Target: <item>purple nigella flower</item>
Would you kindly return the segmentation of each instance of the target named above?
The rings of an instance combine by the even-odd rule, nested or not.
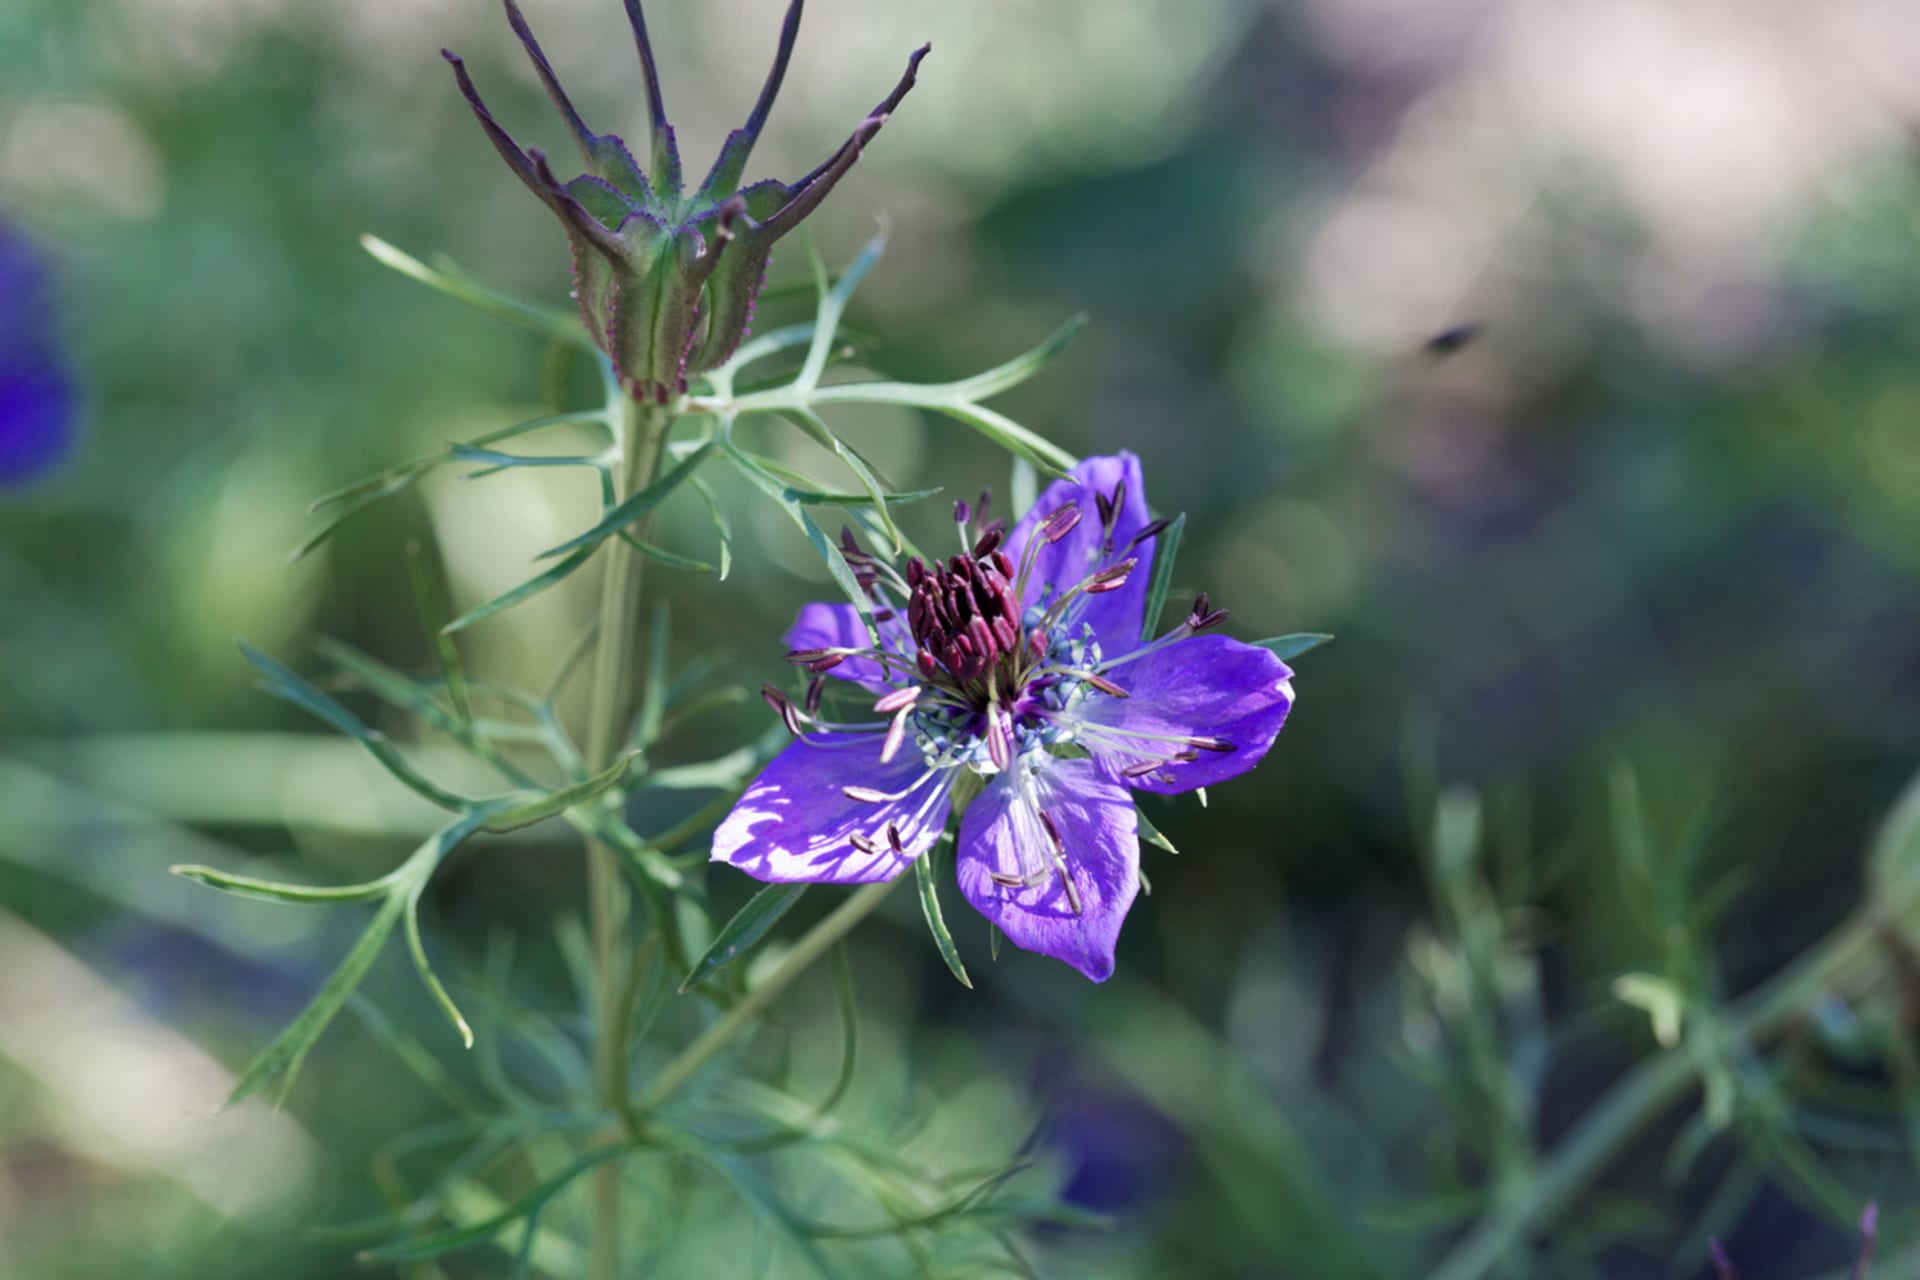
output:
[[[1207,632],[1226,618],[1202,596],[1190,616],[1166,634],[1143,643],[1144,614],[1156,540],[1166,522],[1150,520],[1137,458],[1124,454],[1088,459],[1050,487],[1013,530],[962,503],[956,510],[964,551],[941,564],[910,560],[903,577],[845,537],[846,556],[871,597],[880,643],[876,649],[852,605],[807,605],[789,635],[790,659],[817,676],[802,705],[769,688],[766,695],[798,738],[756,778],[716,832],[713,856],[765,881],[851,883],[890,880],[937,843],[963,783],[957,876],[966,899],[1018,946],[1061,959],[1097,982],[1111,975],[1119,929],[1139,887],[1136,812],[1129,788],[1171,795],[1219,782],[1250,770],[1269,750],[1293,702],[1290,671],[1272,652]],[[831,722],[818,711],[824,674],[854,683],[871,694],[878,721]]]
[[[0,225],[0,487],[23,483],[39,475],[65,457],[72,435],[75,412],[73,391],[52,336],[52,319],[44,268],[29,246]]]
[[[572,247],[575,294],[587,329],[634,393],[663,403],[686,388],[686,377],[724,363],[745,336],[774,244],[820,205],[914,84],[916,70],[928,47],[912,53],[901,81],[826,161],[791,184],[769,179],[741,188],[745,167],[782,83],[799,29],[803,0],[793,0],[786,14],[773,67],[747,122],[730,134],[704,180],[687,192],[674,130],[669,124],[640,0],[624,0],[648,92],[651,140],[644,166],[619,136],[591,132],[560,84],[514,0],[505,0],[508,18],[584,158],[589,172],[562,183],[539,150],[520,148],[484,105],[460,57],[444,50],[461,90],[492,143],[523,183],[561,219]]]

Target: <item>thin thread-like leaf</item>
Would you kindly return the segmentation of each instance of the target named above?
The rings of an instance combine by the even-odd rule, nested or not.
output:
[[[869,241],[839,279],[828,288],[825,270],[809,239],[808,245],[820,298],[808,353],[801,370],[791,385],[803,396],[817,386],[824,369],[842,316],[855,290],[884,252],[885,236],[883,232]]]
[[[666,473],[607,511],[593,527],[571,539],[541,553],[539,558],[544,559],[562,555],[580,548],[589,548],[644,518],[700,467],[714,447],[714,441],[707,441]]]
[[[295,1019],[258,1054],[241,1075],[224,1106],[231,1107],[247,1099],[273,1079],[280,1077],[279,1100],[284,1101],[309,1050],[368,972],[405,907],[405,896],[389,893],[378,912],[322,988]]]
[[[1152,574],[1144,612],[1141,636],[1142,643],[1152,640],[1158,632],[1159,621],[1171,583],[1174,566],[1187,517],[1183,511],[1175,516],[1170,524],[1155,539]]]
[[[1268,649],[1283,660],[1289,660],[1331,641],[1334,637],[1330,634],[1316,633],[1298,633],[1285,636],[1267,639],[1254,642],[1257,646]]]
[[[730,521],[712,489],[702,478],[696,476],[690,478],[689,482],[704,504],[715,529],[719,544],[719,556],[718,579],[723,582],[729,577],[732,557],[732,534]]]
[[[830,574],[856,608],[874,644],[878,645],[879,639],[870,601],[847,564],[839,549],[778,479],[760,468],[734,445],[723,429],[720,439],[721,446],[743,475],[758,488],[776,501],[803,532],[827,568]]]
[[[944,846],[937,845],[935,850],[930,850],[914,860],[919,900],[929,929],[941,957],[958,981],[970,989],[972,984],[945,922],[939,899],[934,864],[937,849]]]
[[[509,832],[555,817],[616,787],[624,780],[637,753],[630,752],[621,756],[606,769],[592,776],[547,793],[520,797],[503,797],[480,807],[485,830],[495,833]]]
[[[638,554],[664,567],[680,571],[703,573],[715,573],[717,568],[714,564],[667,550],[654,543],[640,539],[630,532],[623,530],[615,536]]]
[[[424,875],[405,896],[405,932],[408,949],[417,973],[433,999],[450,1021],[467,1049],[473,1048],[474,1036],[470,1026],[433,969],[426,953],[418,919],[418,904],[429,880]]]
[[[836,1011],[842,1027],[842,1054],[840,1071],[833,1087],[817,1108],[816,1115],[822,1117],[830,1113],[847,1094],[852,1084],[857,1063],[858,1041],[858,1012],[852,968],[847,945],[844,939],[831,952],[831,971],[836,1001]]]
[[[381,264],[479,310],[590,351],[595,347],[580,320],[556,309],[520,299],[486,285],[461,268],[442,258],[431,267],[374,235],[362,235],[361,246]]]
[[[987,400],[1036,376],[1064,352],[1088,321],[1087,314],[1081,313],[1071,317],[1041,344],[1001,365],[951,385],[954,391],[966,399],[977,402]]]
[[[490,1241],[504,1228],[536,1211],[592,1168],[625,1154],[632,1148],[624,1142],[608,1145],[589,1151],[509,1205],[506,1209],[479,1222],[381,1246],[361,1253],[360,1261],[372,1263],[402,1263],[438,1257],[456,1250]]]
[[[774,458],[759,453],[745,452],[747,457],[769,474],[786,483],[788,491],[802,504],[811,506],[866,507],[872,504],[871,494],[827,490],[820,487],[820,482]],[[939,486],[925,489],[895,491],[887,495],[887,501],[894,506],[924,500],[944,491]]]
[[[645,749],[657,741],[671,694],[671,687],[668,674],[671,616],[670,604],[664,600],[650,616],[645,659],[646,665],[642,681],[640,710],[630,739],[637,748]]]
[[[524,601],[558,584],[586,563],[597,548],[589,545],[562,559],[545,571],[460,616],[443,628],[450,633],[462,630]]]
[[[778,921],[797,903],[807,887],[803,884],[770,884],[760,890],[728,921],[707,951],[696,962],[678,990],[683,994],[697,987],[742,957],[767,935]]]
[[[805,408],[778,410],[781,417],[794,424],[818,444],[832,452],[855,476],[868,496],[872,507],[879,517],[895,555],[901,554],[902,538],[888,510],[885,488],[864,458],[857,451],[843,442],[818,415]]]
[[[392,875],[371,881],[343,886],[310,886],[271,881],[225,872],[215,868],[197,864],[180,864],[168,868],[171,873],[221,891],[244,897],[297,904],[318,905],[371,900],[385,896],[394,881]]]
[[[1038,490],[1038,479],[1036,467],[1025,457],[1014,456],[1011,464],[1009,485],[1010,519],[1017,521],[1024,516],[1037,500]]]
[[[442,630],[450,611],[446,599],[443,582],[426,560],[423,549],[416,540],[408,543],[407,563],[420,617],[434,649],[437,665],[446,684],[449,700],[459,718],[464,722],[472,719],[465,676],[457,648],[451,636]]]
[[[337,701],[294,673],[282,664],[242,640],[240,651],[263,677],[263,686],[268,692],[309,712],[341,732],[358,740],[368,752],[400,782],[443,809],[460,810],[470,804],[465,798],[439,787],[417,772],[384,735],[368,727]]]

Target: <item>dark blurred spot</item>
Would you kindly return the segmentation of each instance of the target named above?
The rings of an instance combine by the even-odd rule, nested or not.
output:
[[[1069,1203],[1098,1213],[1116,1213],[1139,1206],[1163,1193],[1175,1180],[1186,1140],[1170,1120],[1140,1100],[1123,1094],[1081,1090],[1076,1084],[1074,1097],[1060,1101],[1047,1128],[1046,1143],[1062,1158],[1068,1172],[1060,1197]]]
[[[1457,353],[1478,339],[1485,330],[1484,322],[1468,321],[1445,329],[1429,337],[1422,346],[1427,355],[1437,358],[1444,358]]]

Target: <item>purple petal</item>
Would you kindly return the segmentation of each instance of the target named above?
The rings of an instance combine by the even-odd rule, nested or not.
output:
[[[906,751],[889,764],[880,763],[880,735],[820,734],[792,743],[756,778],[715,832],[712,861],[729,863],[759,880],[771,882],[860,883],[892,879],[939,839],[950,810],[947,777],[923,778],[928,769],[917,751]],[[901,800],[876,802],[850,799],[842,789],[850,785],[888,793],[912,792]],[[901,849],[895,850],[888,827],[898,833]]]
[[[1127,780],[1130,786],[1169,795],[1220,782],[1248,771],[1267,754],[1293,703],[1290,669],[1270,651],[1223,636],[1203,635],[1183,640],[1104,673],[1129,694],[1128,698],[1092,697],[1081,706],[1081,722],[1120,733],[1153,735],[1145,738],[1119,737],[1113,732],[1086,731],[1082,741],[1098,759],[1115,771],[1181,750],[1181,743],[1164,739],[1202,738],[1216,745],[1231,744],[1231,750],[1198,749],[1195,761],[1173,764]]]
[[[1127,791],[1090,760],[1050,761],[1036,769],[1030,757],[995,779],[964,813],[956,870],[960,887],[968,901],[1017,946],[1062,960],[1098,983],[1111,976],[1119,930],[1139,888],[1135,808]],[[1064,849],[1057,855],[1045,825],[1050,819]],[[1076,892],[1068,894],[1055,860],[1062,862]],[[1023,772],[1031,781],[1031,792],[1015,783]],[[1034,881],[1018,885],[1003,883],[1009,879]]]
[[[1138,646],[1155,549],[1152,540],[1122,555],[1132,537],[1151,521],[1138,457],[1125,451],[1117,455],[1087,458],[1046,489],[1009,535],[1007,553],[1018,566],[1040,523],[1069,502],[1078,502],[1082,519],[1061,541],[1039,547],[1023,602],[1031,607],[1072,587],[1104,565],[1116,559],[1135,558],[1138,562],[1122,588],[1085,598],[1081,617],[1092,625],[1109,658],[1123,654]],[[1095,498],[1110,497],[1123,481],[1125,488],[1109,542]]]
[[[857,610],[850,604],[813,603],[803,607],[785,638],[789,651],[834,648],[870,649],[873,645]],[[850,657],[827,673],[853,682],[879,694],[914,678],[911,658],[914,648],[906,624],[897,617],[877,623],[886,650],[907,655],[887,669],[877,660],[865,657]]]

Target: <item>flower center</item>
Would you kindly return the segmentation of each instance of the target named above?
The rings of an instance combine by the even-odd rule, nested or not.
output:
[[[923,676],[981,710],[997,699],[1009,700],[1018,692],[1020,655],[1023,644],[1022,609],[1015,590],[1013,566],[1005,553],[991,548],[981,555],[960,555],[929,565],[916,557],[907,566],[909,626],[919,649],[917,663]]]

